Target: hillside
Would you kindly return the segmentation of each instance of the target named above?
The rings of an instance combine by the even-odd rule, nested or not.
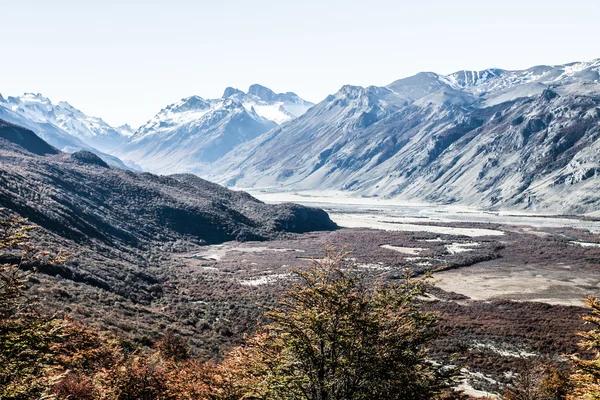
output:
[[[25,142],[37,155],[17,146],[19,142],[4,134],[0,148],[2,166],[0,192],[0,206],[16,211],[36,223],[69,239],[82,241],[94,238],[106,244],[121,244],[144,248],[154,241],[188,238],[199,243],[216,243],[228,240],[262,240],[274,237],[281,232],[303,232],[312,230],[331,229],[335,227],[323,211],[289,204],[273,206],[265,204],[242,192],[235,192],[193,176],[183,175],[164,177],[110,168],[92,153],[78,152],[71,155],[57,152],[43,157],[38,155],[50,151],[41,149],[44,142],[30,131],[11,125],[11,129],[28,136]]]

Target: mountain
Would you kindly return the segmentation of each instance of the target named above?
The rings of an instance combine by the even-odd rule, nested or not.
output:
[[[0,120],[0,138],[7,143],[11,143],[20,147],[28,152],[41,156],[53,154],[59,154],[59,150],[50,145],[30,130],[24,128],[17,125],[6,122],[7,121]]]
[[[524,97],[540,94],[547,88],[555,86],[565,87],[570,85],[591,84],[599,82],[600,59],[586,62],[576,62],[563,65],[551,66],[543,65],[516,71],[497,69],[489,69],[482,71],[460,71],[443,78],[454,88],[465,91],[483,100],[486,105],[491,105]],[[586,92],[585,88],[578,88],[574,90]]]
[[[126,129],[121,131],[110,126],[100,118],[88,116],[66,102],[52,103],[51,100],[39,94],[27,93],[19,97],[8,97],[2,106],[32,122],[52,124],[80,140],[87,145],[103,152],[107,152],[123,144],[129,136]]]
[[[218,243],[230,240],[262,240],[274,237],[283,232],[300,232],[335,229],[335,225],[324,211],[290,204],[268,206],[243,192],[235,192],[191,175],[159,176],[111,168],[92,152],[81,151],[70,154],[59,152],[27,129],[0,120],[0,158],[3,162],[0,177],[0,207],[13,211],[46,229],[66,239],[82,242],[98,241],[105,244],[143,248],[156,241],[187,239],[200,243]]]
[[[210,177],[231,186],[262,187],[275,187],[300,183],[299,188],[306,186],[299,181],[312,176],[315,182],[323,178],[314,174],[327,162],[328,158],[348,143],[353,142],[352,133],[367,127],[399,110],[405,101],[389,89],[376,87],[365,88],[347,85],[343,87],[339,92],[313,107],[301,117],[231,151],[228,155],[218,162]],[[248,169],[240,169],[243,164]],[[357,149],[348,149],[351,153]]]
[[[133,333],[137,337],[155,340],[158,325],[185,330],[194,346],[201,346],[207,357],[214,357],[221,347],[230,348],[239,341],[243,333],[253,328],[259,315],[257,304],[262,300],[255,296],[256,289],[239,283],[253,274],[264,274],[265,269],[241,257],[240,263],[217,269],[211,258],[203,261],[197,253],[211,252],[222,247],[205,245],[234,240],[260,240],[284,238],[300,232],[338,229],[323,210],[290,204],[268,205],[243,192],[236,192],[191,175],[160,176],[112,168],[91,152],[81,151],[69,154],[58,151],[27,129],[0,120],[0,218],[7,221],[16,215],[27,218],[39,227],[30,233],[30,240],[36,248],[53,252],[64,251],[66,262],[57,264],[38,265],[20,261],[21,254],[2,249],[0,263],[17,263],[24,270],[36,266],[37,273],[29,278],[27,294],[39,297],[40,308],[50,313],[67,312],[76,319],[97,325],[110,332]],[[202,323],[191,322],[184,315],[201,317]],[[191,282],[200,289],[190,289],[179,282]],[[294,250],[290,250],[289,257],[300,257]],[[246,246],[242,244],[229,243],[232,248]]]
[[[159,173],[188,172],[203,172],[214,162],[242,143],[249,141],[291,119],[303,114],[313,104],[303,100],[293,93],[276,94],[269,89],[259,85],[252,85],[247,93],[231,88],[226,89],[221,99],[204,99],[198,96],[192,96],[184,99],[165,108],[134,133],[126,144],[116,149],[112,153],[125,160],[130,160],[148,171]]]
[[[222,98],[232,98],[241,102],[247,110],[254,108],[255,112],[261,116],[278,124],[287,122],[302,115],[315,104],[304,100],[293,92],[281,93],[277,94],[268,88],[257,84],[250,86],[247,93],[235,88],[227,87]]]
[[[230,186],[279,190],[346,190],[356,195],[392,197],[441,203],[457,203],[489,208],[520,208],[570,213],[588,212],[599,209],[600,163],[598,157],[600,126],[600,59],[590,62],[537,67],[522,71],[489,70],[477,72],[462,71],[446,76],[427,72],[396,81],[384,88],[346,86],[296,119],[236,148],[218,161],[203,176]]]
[[[135,129],[128,124],[124,124],[115,128],[116,131],[118,132],[123,136],[128,138],[132,136],[136,131],[136,129]]]
[[[106,144],[116,140],[121,143],[120,133],[116,136],[110,133],[112,129],[101,120],[93,117],[89,118],[66,103],[55,105],[48,99],[38,94],[26,94],[20,97],[9,97],[5,100],[0,94],[0,119],[29,129],[34,132],[47,142],[58,149],[67,152],[72,152],[83,150],[95,153],[112,166],[125,169],[132,169],[131,165],[127,166],[118,158],[103,152],[89,144],[90,141],[84,141],[85,135],[79,137],[74,127],[79,127],[84,131],[85,126],[91,127],[98,126],[98,135],[102,132],[107,132]],[[88,134],[92,137],[92,132],[88,130]],[[80,120],[74,117],[79,116]]]

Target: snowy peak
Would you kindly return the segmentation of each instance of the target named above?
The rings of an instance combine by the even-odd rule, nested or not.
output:
[[[205,110],[211,107],[211,102],[206,100],[199,96],[189,96],[191,97],[185,98],[178,102],[168,106],[166,109],[167,110],[177,113],[191,111]]]
[[[221,157],[239,144],[251,140],[277,126],[274,122],[262,117],[255,110],[232,97],[218,99],[206,100],[198,96],[191,96],[166,107],[144,125],[138,129],[127,144],[115,151],[119,157],[140,166],[145,170],[158,173],[193,172],[203,168]],[[233,95],[235,91],[227,91]]]
[[[486,89],[491,90],[503,89],[510,87],[535,83],[561,85],[572,83],[576,80],[595,82],[599,79],[600,59],[590,61],[584,62],[577,62],[561,65],[541,65],[532,67],[525,70],[513,70],[491,69],[480,71],[469,71],[465,70],[456,72],[445,77],[447,80],[457,88],[468,89],[484,85]]]
[[[332,97],[337,98],[358,99],[364,98],[375,99],[392,96],[395,94],[390,90],[384,87],[372,86],[365,87],[352,85],[345,85]]]
[[[243,99],[246,94],[242,91],[236,88],[231,87],[227,87],[224,92],[222,98],[230,98]]]
[[[400,79],[386,86],[409,103],[459,104],[468,105],[478,103],[484,106],[489,106],[523,97],[530,97],[539,95],[548,87],[575,85],[585,85],[594,84],[596,92],[600,90],[600,58],[586,62],[578,62],[555,66],[542,65],[523,70],[506,70],[495,68],[486,69],[481,71],[463,70],[447,75],[443,75],[430,72],[422,72],[411,77]],[[581,87],[574,90],[582,90]]]
[[[282,124],[300,116],[315,104],[304,100],[292,92],[282,93],[275,93],[270,89],[258,84],[252,84],[246,93],[236,88],[230,87],[226,88],[222,97],[224,99],[232,99],[241,102],[248,111],[252,110],[262,117],[278,124]]]
[[[129,137],[133,136],[134,133],[135,135],[136,129],[132,128],[129,124],[125,124],[115,128],[115,129],[124,136]]]
[[[278,96],[270,89],[261,85],[257,84],[252,84],[248,90],[248,94],[258,97],[261,100],[267,102],[274,102]]]
[[[9,111],[30,122],[38,124],[51,124],[70,135],[80,140],[85,144],[101,151],[107,152],[123,143],[126,137],[105,122],[100,118],[88,116],[68,103],[62,101],[55,104],[49,99],[38,93],[27,93],[17,97],[10,97],[6,100],[0,102]]]
[[[506,71],[499,69],[487,69],[483,71],[470,71],[464,70],[456,72],[446,77],[456,86],[463,88],[471,86],[476,86],[478,85],[499,77],[503,75]]]
[[[199,96],[190,96],[164,108],[132,135],[128,143],[115,151],[120,157],[153,172],[195,172],[205,169],[208,164],[215,161],[240,144],[249,141],[281,124],[288,122],[304,114],[313,104],[302,99],[293,93],[278,94],[263,86],[255,84],[249,87],[248,94],[234,87],[227,87],[219,99],[205,99]]]
[[[328,96],[325,100],[314,108],[332,110],[336,109],[346,118],[353,119],[352,115],[358,116],[367,114],[372,118],[379,119],[394,112],[404,105],[405,101],[395,93],[387,88],[374,86],[365,87],[349,85],[344,85],[336,94]]]
[[[40,94],[26,93],[24,95],[17,97],[9,96],[6,101],[6,102],[12,111],[19,113],[37,122],[43,122],[49,118],[52,119],[54,108],[50,100]]]
[[[450,87],[438,74],[431,72],[422,72],[413,76],[395,81],[386,87],[410,101],[415,101],[425,96],[444,88]]]

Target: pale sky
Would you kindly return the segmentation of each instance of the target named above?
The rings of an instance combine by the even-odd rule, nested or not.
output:
[[[479,70],[491,67],[521,69],[540,64],[556,64],[600,58],[599,30],[600,0],[543,1],[523,0],[490,1],[486,0],[370,0],[366,1],[296,0],[143,0],[0,0],[0,93],[5,96],[28,92],[41,93],[56,102],[64,100],[88,114],[101,117],[114,126],[128,122],[137,127],[170,103],[194,94],[207,98],[219,97],[228,85],[244,90],[255,82],[279,92],[292,91],[316,103],[345,84],[383,85],[421,71],[448,73],[463,69]]]

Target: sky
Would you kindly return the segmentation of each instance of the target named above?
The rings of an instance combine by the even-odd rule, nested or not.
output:
[[[114,126],[128,123],[137,128],[167,105],[191,95],[213,98],[220,97],[227,85],[245,90],[253,83],[259,83],[277,92],[293,91],[307,100],[318,102],[344,85],[384,85],[425,70],[448,74],[462,69],[479,70],[487,68],[522,69],[541,64],[556,64],[600,58],[598,35],[599,0],[542,1],[400,0],[339,1],[335,0],[144,0],[0,0],[0,93],[6,97],[28,92],[41,93],[55,102],[66,101],[88,114],[101,117]]]

